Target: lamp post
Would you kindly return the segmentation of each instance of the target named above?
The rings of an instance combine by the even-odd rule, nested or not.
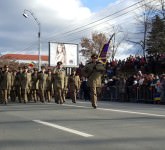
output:
[[[28,17],[27,13],[30,13],[32,17],[33,17],[36,22],[38,26],[38,67],[39,71],[41,68],[41,25],[39,21],[38,20],[31,11],[25,9],[23,13],[23,15],[25,18],[29,18]]]

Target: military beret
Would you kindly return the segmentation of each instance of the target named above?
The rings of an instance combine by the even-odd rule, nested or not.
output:
[[[93,54],[92,53],[91,58],[96,59],[98,58],[98,55],[97,54]]]
[[[57,65],[62,65],[62,63],[63,62],[59,61],[58,60]]]

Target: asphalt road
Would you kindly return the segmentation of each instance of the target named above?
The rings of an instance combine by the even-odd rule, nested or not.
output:
[[[130,103],[100,102],[98,103],[99,107],[94,110],[89,102],[78,101],[76,104],[72,104],[70,100],[69,100],[63,105],[52,103],[48,103],[44,104],[40,103],[33,103],[21,104],[15,103],[6,105],[0,105],[0,150],[161,150],[165,149],[165,105],[158,105],[144,104]]]

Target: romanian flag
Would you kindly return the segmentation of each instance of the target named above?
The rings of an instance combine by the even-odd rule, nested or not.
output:
[[[112,34],[112,35],[107,43],[105,44],[104,45],[99,55],[99,60],[104,64],[105,64],[107,60],[107,56],[106,56],[108,51],[109,45],[112,39],[115,34],[116,33]]]

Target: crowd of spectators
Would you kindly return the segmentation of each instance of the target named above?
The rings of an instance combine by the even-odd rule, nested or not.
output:
[[[108,76],[112,77],[110,76],[116,75],[120,72],[125,73],[133,73],[139,71],[137,70],[141,70],[143,73],[147,73],[160,74],[165,72],[165,54],[158,54],[156,55],[149,55],[145,57],[141,56],[135,56],[131,55],[127,58],[122,60],[118,60],[116,59],[109,62],[108,61],[106,65]]]
[[[114,100],[127,101],[131,101],[132,99],[135,101],[147,101],[157,103],[162,102],[160,103],[165,103],[165,54],[157,55],[150,55],[145,58],[141,56],[132,56],[132,55],[127,58],[123,60],[118,60],[116,59],[109,62],[107,62],[106,67],[107,72],[103,79],[102,99]]]
[[[164,103],[165,101],[165,74],[155,75],[151,73],[147,74],[144,74],[140,71],[138,71],[138,72],[134,74],[127,77],[123,75],[118,76],[114,76],[111,78],[105,78],[105,83],[103,86],[103,93],[108,92],[106,93],[109,93],[109,98],[115,100],[113,99],[118,99],[121,101],[142,101],[147,102],[145,101],[156,102],[160,102]],[[103,99],[105,95],[103,94]]]

